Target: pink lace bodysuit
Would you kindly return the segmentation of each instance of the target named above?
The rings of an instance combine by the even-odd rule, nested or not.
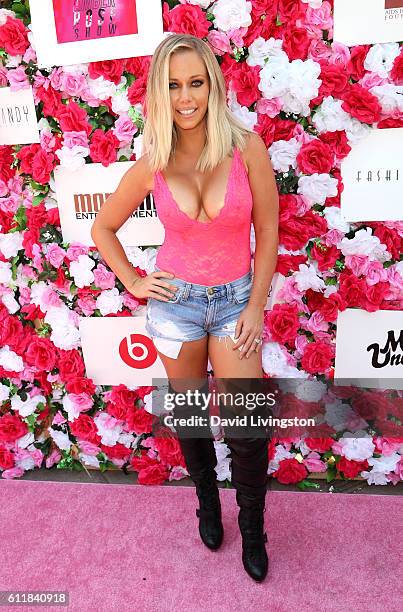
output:
[[[153,195],[158,215],[165,229],[165,239],[158,251],[156,263],[159,269],[173,273],[178,277],[188,282],[210,286],[226,283],[241,277],[249,271],[251,264],[250,235],[253,200],[246,169],[238,148],[234,147],[232,163],[223,207],[215,218],[207,223],[192,219],[179,208],[161,172],[157,171],[154,177]]]

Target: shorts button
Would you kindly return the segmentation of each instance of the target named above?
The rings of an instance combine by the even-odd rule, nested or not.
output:
[[[213,287],[209,287],[207,290],[208,294],[210,295],[214,293],[214,289]]]

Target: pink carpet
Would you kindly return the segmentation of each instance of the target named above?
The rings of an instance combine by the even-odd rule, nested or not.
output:
[[[225,533],[222,547],[217,551],[209,551],[199,539],[195,512],[196,500],[194,489],[186,487],[86,484],[0,480],[0,590],[67,590],[70,594],[69,608],[20,606],[4,608],[20,612],[65,609],[84,612],[130,611],[137,609],[147,612],[197,611],[267,610],[271,612],[312,611],[400,612],[402,600],[402,499],[395,496],[283,492],[268,492],[265,516],[270,564],[269,573],[265,582],[258,584],[248,577],[242,568],[240,535],[236,521],[237,509],[234,490],[220,490]]]

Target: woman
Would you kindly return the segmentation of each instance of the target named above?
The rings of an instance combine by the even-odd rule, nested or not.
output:
[[[174,34],[166,36],[153,55],[147,84],[143,154],[123,177],[116,191],[108,198],[93,224],[92,237],[101,254],[129,292],[137,298],[148,298],[146,329],[153,339],[168,376],[170,390],[175,391],[173,380],[202,380],[200,391],[208,389],[206,371],[209,357],[216,378],[237,379],[259,379],[263,377],[261,350],[264,310],[271,281],[276,265],[278,241],[278,198],[274,175],[265,144],[259,136],[239,123],[227,107],[225,81],[216,57],[206,42],[189,35]],[[263,519],[268,469],[267,438],[233,438],[225,438],[231,452],[232,479],[239,508],[238,521],[242,537],[242,558],[245,570],[257,581],[264,580],[268,567]],[[199,533],[204,543],[214,551],[224,539],[215,468],[217,462],[210,429],[208,438],[188,429],[186,436],[178,437],[189,474],[195,484],[200,507],[196,511],[199,521]],[[130,264],[116,235],[117,231],[151,191],[154,197],[159,217],[165,228],[165,240],[158,252],[155,271],[141,278]],[[250,242],[251,220],[254,226],[256,247],[252,282]],[[189,415],[194,406],[186,406]]]

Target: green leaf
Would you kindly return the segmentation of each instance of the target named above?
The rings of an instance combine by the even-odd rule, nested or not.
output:
[[[26,229],[27,225],[26,209],[22,204],[17,210],[13,218],[17,225],[14,229],[9,232],[16,231],[21,231]]]
[[[46,195],[46,194],[41,193],[33,197],[32,204],[33,206],[37,206],[45,199]]]
[[[328,483],[332,481],[336,478],[337,470],[336,466],[337,465],[333,464],[328,465],[326,476],[326,480]]]
[[[317,483],[315,483],[306,479],[303,480],[297,483],[297,487],[302,491],[310,489],[320,489],[320,485]]]

